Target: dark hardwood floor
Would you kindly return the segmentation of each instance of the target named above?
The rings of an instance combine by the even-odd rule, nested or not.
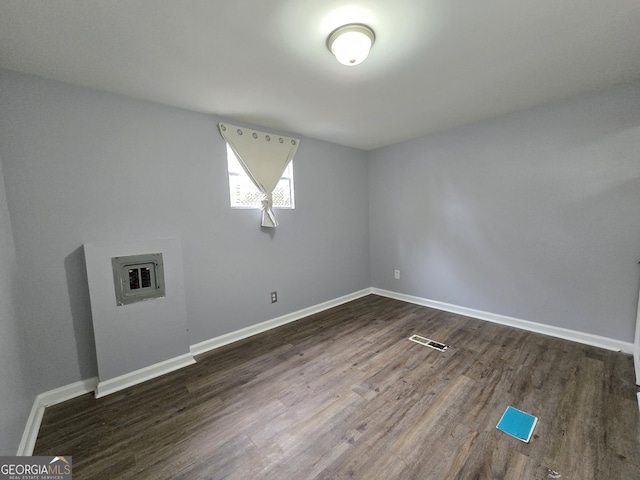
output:
[[[195,365],[97,400],[89,394],[46,409],[34,455],[73,455],[74,480],[91,479],[374,479],[566,479],[583,480],[640,479],[640,424],[631,356],[599,349],[372,295],[200,356]],[[508,404],[540,418],[529,445],[495,429]],[[440,352],[407,340],[414,332],[450,344],[450,350]]]

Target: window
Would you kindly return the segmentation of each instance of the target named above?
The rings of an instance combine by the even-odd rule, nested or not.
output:
[[[261,202],[263,197],[262,193],[255,186],[242,167],[235,154],[227,143],[227,154],[229,178],[230,197],[231,207],[236,208],[262,208]],[[293,171],[292,160],[285,170],[273,192],[273,207],[280,208],[287,208],[291,209],[295,208],[294,199]]]

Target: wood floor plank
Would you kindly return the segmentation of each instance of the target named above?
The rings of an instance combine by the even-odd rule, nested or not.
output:
[[[342,479],[552,479],[640,479],[640,420],[635,395],[632,357],[386,298],[371,295],[199,356],[195,365],[96,400],[88,394],[46,409],[34,451],[35,455],[72,455],[75,479],[301,479],[305,480]],[[532,438],[528,445],[497,430],[496,425],[508,404],[540,417]],[[451,345],[443,353],[407,340],[409,336],[417,333]]]

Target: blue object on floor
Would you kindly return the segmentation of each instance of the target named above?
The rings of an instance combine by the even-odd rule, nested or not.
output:
[[[498,429],[528,444],[536,424],[539,418],[519,410],[513,407],[508,406],[502,417],[497,425]]]

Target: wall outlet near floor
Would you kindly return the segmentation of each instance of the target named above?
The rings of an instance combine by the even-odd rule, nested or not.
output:
[[[394,269],[394,278],[396,279],[400,279],[400,270],[396,269],[395,271]]]
[[[271,299],[271,303],[276,303],[277,301],[277,291],[274,291],[270,293]]]

